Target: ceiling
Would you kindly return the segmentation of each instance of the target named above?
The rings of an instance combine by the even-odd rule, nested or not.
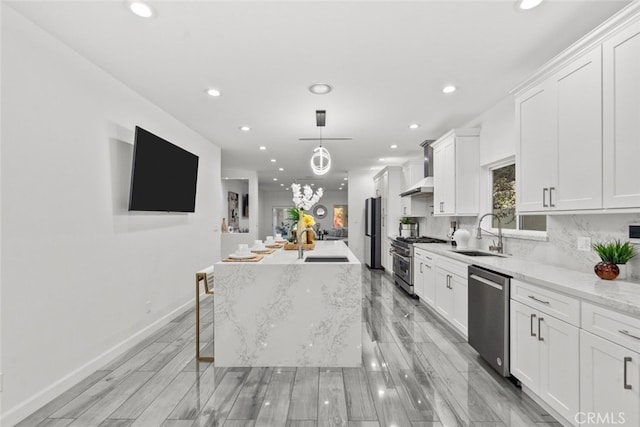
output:
[[[437,138],[451,128],[460,127],[507,96],[508,91],[573,42],[630,2],[626,1],[547,1],[537,8],[526,12],[516,9],[514,1],[271,1],[151,1],[157,15],[147,20],[131,14],[123,1],[47,1],[7,2],[18,11],[222,149],[223,168],[257,170],[262,190],[282,190],[293,181],[314,182],[328,190],[337,190],[349,170],[380,168],[420,156],[420,141]],[[352,141],[323,141],[333,160],[332,170],[322,178],[313,176],[308,162],[316,142],[297,140],[301,137],[319,137],[314,117],[316,108],[328,111],[323,137],[352,137]],[[335,89],[327,95],[312,95],[307,88],[318,81],[330,84]],[[455,84],[459,89],[451,95],[441,92],[445,84]],[[209,88],[219,89],[223,95],[214,99],[204,92]],[[252,127],[248,133],[238,129],[243,124]],[[413,131],[407,126],[415,122],[421,126]]]

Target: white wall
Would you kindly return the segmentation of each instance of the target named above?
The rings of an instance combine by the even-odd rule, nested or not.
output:
[[[2,283],[1,320],[3,384],[3,425],[11,425],[121,352],[177,309],[192,301],[194,272],[220,259],[219,245],[220,191],[220,149],[29,22],[2,3],[2,162],[1,169],[2,237]],[[196,208],[195,214],[127,213],[134,125],[141,126],[200,156]],[[146,302],[151,301],[151,313],[146,314]]]
[[[375,192],[373,180],[374,173],[368,170],[364,171],[356,170],[348,172],[348,186],[349,191],[348,195],[349,213],[349,248],[358,258],[364,264],[364,252],[365,202],[366,198],[375,196]]]
[[[292,194],[291,190],[283,190],[279,191],[260,191],[260,222],[258,239],[263,239],[268,235],[273,235],[272,224],[272,211],[273,207],[293,207]],[[330,230],[333,225],[333,205],[346,205],[348,201],[347,191],[333,190],[325,190],[323,196],[318,203],[325,206],[328,210],[327,216],[323,219],[316,218],[316,222],[320,223],[322,229]],[[349,211],[349,234],[351,231],[351,217]]]
[[[222,214],[225,219],[228,226],[230,223],[230,216],[228,213],[228,192],[235,192],[238,196],[238,206],[239,210],[238,215],[239,223],[238,227],[242,229],[249,229],[250,223],[250,217],[243,216],[243,196],[249,192],[249,184],[247,179],[231,179],[225,180],[223,179],[221,184],[222,188]]]

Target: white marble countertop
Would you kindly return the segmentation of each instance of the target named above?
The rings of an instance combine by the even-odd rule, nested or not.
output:
[[[270,265],[275,264],[306,264],[310,265],[317,264],[323,264],[318,262],[307,263],[303,260],[307,257],[316,257],[343,256],[347,257],[350,261],[341,263],[331,262],[331,264],[359,264],[361,263],[344,242],[340,240],[334,240],[330,241],[315,241],[315,250],[304,250],[303,259],[298,259],[298,250],[292,250],[277,249],[273,254],[264,254],[264,259],[256,263],[255,261],[250,263],[260,265],[266,264]],[[236,262],[232,263],[224,262],[224,264],[248,264],[243,262]]]
[[[640,319],[640,283],[618,280],[609,281],[600,279],[593,273],[586,273],[533,261],[521,257],[509,256],[502,257],[486,256],[478,256],[474,257],[456,253],[449,244],[415,244],[415,247],[470,264],[476,265],[508,275],[514,278],[570,295],[605,306],[635,317]]]

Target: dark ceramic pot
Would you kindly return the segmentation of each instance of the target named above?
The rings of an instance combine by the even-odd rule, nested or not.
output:
[[[599,278],[606,280],[613,280],[617,278],[619,274],[619,269],[617,265],[612,263],[606,262],[600,262],[594,266],[594,271]]]

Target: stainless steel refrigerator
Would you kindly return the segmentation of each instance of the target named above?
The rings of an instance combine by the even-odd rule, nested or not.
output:
[[[366,199],[365,208],[365,245],[364,249],[365,253],[365,264],[372,269],[378,269],[382,268],[381,261],[381,246],[382,242],[381,229],[381,197],[371,198]]]

